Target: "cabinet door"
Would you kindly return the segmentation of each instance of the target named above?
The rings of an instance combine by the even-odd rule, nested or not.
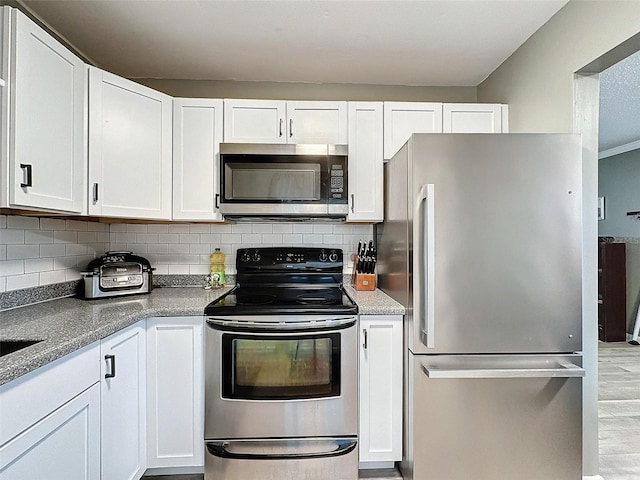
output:
[[[443,129],[444,133],[502,133],[502,106],[498,104],[444,104],[443,109]]]
[[[384,102],[384,159],[391,159],[395,153],[404,145],[412,133],[442,133],[442,103],[412,102]]]
[[[287,143],[298,144],[346,144],[348,137],[347,114],[347,102],[312,102],[290,101],[287,105]]]
[[[101,460],[102,478],[112,480],[126,480],[139,479],[146,469],[146,407],[145,332],[142,321],[101,341],[102,369],[101,394],[101,433],[102,455]]]
[[[0,478],[6,480],[44,479],[51,480],[100,480],[100,385],[95,384],[45,417],[0,448]]]
[[[286,143],[286,101],[224,99],[224,142],[231,143]]]
[[[174,102],[173,155],[173,220],[198,220],[221,221],[222,217],[219,211],[219,145],[222,139],[223,100],[175,98]]]
[[[204,413],[203,368],[203,317],[191,317],[147,319],[147,382],[148,404],[147,416],[148,434],[148,449],[147,464],[148,468],[159,467],[168,467],[203,466]]]
[[[378,222],[383,220],[383,110],[381,102],[349,102],[349,154],[348,177],[349,211],[347,220],[354,222]]]
[[[360,462],[394,462],[402,459],[402,379],[403,375],[402,358],[402,316],[367,315],[360,317],[360,361],[359,376],[360,398],[360,413],[359,456]]]
[[[86,153],[84,135],[86,97],[85,66],[83,62],[19,11],[14,9],[12,15],[10,83],[9,172],[9,201],[11,206],[30,207],[41,209],[79,213],[83,213],[85,190]]]
[[[156,219],[171,219],[172,131],[172,98],[166,95],[104,71],[91,67],[89,74],[90,119],[89,128],[89,214],[94,215]]]

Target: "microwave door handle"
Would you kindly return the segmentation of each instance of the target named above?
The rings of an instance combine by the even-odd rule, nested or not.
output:
[[[414,332],[428,348],[435,348],[435,248],[434,241],[435,237],[434,198],[434,184],[424,184],[420,189],[414,205],[413,234],[413,247],[414,251],[413,260],[413,310]]]

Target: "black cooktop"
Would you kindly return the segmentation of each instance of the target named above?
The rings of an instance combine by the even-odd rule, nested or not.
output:
[[[341,249],[306,248],[294,247],[273,247],[258,249],[238,249],[236,258],[237,278],[238,285],[221,298],[207,305],[204,314],[210,316],[300,314],[358,314],[357,306],[348,296],[342,287],[343,255]]]

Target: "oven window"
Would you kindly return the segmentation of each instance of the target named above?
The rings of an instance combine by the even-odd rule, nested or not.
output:
[[[255,336],[223,334],[222,394],[224,398],[267,400],[316,398],[340,395],[340,333],[333,333],[322,335],[278,336]]]

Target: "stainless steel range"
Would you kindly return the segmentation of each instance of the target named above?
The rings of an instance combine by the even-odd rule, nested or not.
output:
[[[246,480],[356,480],[358,475],[357,430],[357,307],[342,289],[343,254],[340,249],[289,248],[239,249],[237,253],[237,286],[220,299],[205,307],[205,479]]]

